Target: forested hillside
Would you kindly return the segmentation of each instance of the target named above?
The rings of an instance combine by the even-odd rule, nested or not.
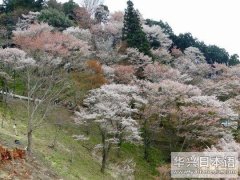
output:
[[[240,152],[240,63],[238,54],[230,55],[225,49],[214,45],[208,45],[187,33],[176,35],[167,22],[144,19],[131,0],[127,1],[125,11],[113,12],[101,0],[82,0],[79,4],[73,0],[63,3],[53,0],[3,0],[0,10],[0,78],[1,84],[0,99],[0,151],[1,155],[0,170],[0,179],[93,179],[158,179],[163,180],[171,179],[170,172],[171,152]]]

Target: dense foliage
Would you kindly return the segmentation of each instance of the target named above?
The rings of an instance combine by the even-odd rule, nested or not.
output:
[[[38,17],[39,21],[41,21],[47,23],[52,26],[60,28],[66,28],[72,26],[73,26],[73,22],[62,12],[59,11],[55,9],[45,9],[41,11],[39,16]]]
[[[14,1],[3,1],[7,12],[0,13],[0,38],[2,45],[0,49],[0,113],[2,117],[2,132],[13,138],[22,138],[29,154],[39,152],[54,169],[61,169],[59,173],[68,179],[105,179],[152,179],[163,174],[160,170],[165,170],[167,180],[169,175],[170,153],[180,151],[239,151],[240,131],[240,63],[238,54],[229,55],[226,50],[215,45],[207,45],[193,37],[191,33],[186,33],[175,35],[172,29],[167,23],[143,19],[138,11],[134,9],[132,1],[127,1],[127,9],[123,12],[110,13],[108,7],[99,0],[84,0],[79,4],[71,0],[63,4],[54,0],[48,0],[42,10],[42,1],[32,1],[28,5],[24,4],[31,1]],[[23,127],[17,136],[12,135],[12,126],[15,121]],[[57,108],[67,110],[67,115],[62,115]],[[21,109],[20,116],[15,112],[14,108]],[[56,154],[60,157],[62,161],[54,159]],[[53,141],[49,139],[48,134],[53,136]],[[45,129],[50,131],[45,135]],[[42,137],[39,142],[39,133]],[[93,171],[97,177],[92,176]],[[46,147],[42,152],[42,146]]]

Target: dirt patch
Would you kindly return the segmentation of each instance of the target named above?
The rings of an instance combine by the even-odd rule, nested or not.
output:
[[[15,150],[11,150],[8,148],[4,147],[0,145],[3,155],[5,155],[4,152],[11,152],[9,156],[2,156],[6,158],[1,158],[0,165],[0,179],[9,180],[38,180],[54,180],[61,179],[47,167],[39,163],[36,158],[32,157],[28,157],[24,154],[24,150],[20,150],[20,148],[17,152],[15,148]]]

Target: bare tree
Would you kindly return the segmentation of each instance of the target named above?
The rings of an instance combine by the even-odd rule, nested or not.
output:
[[[42,67],[29,67],[25,69],[26,74],[25,79],[26,85],[27,101],[24,101],[24,105],[27,111],[27,150],[31,155],[32,149],[32,140],[33,132],[37,129],[42,126],[50,112],[56,108],[56,103],[54,102],[59,96],[66,86],[64,78],[52,67],[40,66]]]
[[[91,16],[93,16],[95,13],[98,6],[104,3],[104,0],[81,0],[80,4],[81,4],[82,7],[86,8],[86,9]]]

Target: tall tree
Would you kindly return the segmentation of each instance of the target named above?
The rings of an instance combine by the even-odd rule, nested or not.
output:
[[[63,10],[65,14],[66,15],[71,19],[73,19],[73,13],[74,9],[79,7],[79,5],[72,0],[69,0],[69,1],[63,4],[62,7],[63,5]]]
[[[86,9],[88,13],[92,16],[95,14],[96,10],[99,5],[103,4],[104,0],[81,0],[80,3],[81,6]]]
[[[113,146],[117,145],[118,149],[118,155],[120,155],[120,151],[123,144],[126,141],[134,143],[140,142],[141,140],[138,122],[134,119],[134,114],[138,113],[138,109],[142,106],[143,99],[139,96],[140,90],[137,86],[110,84],[112,85],[105,85],[98,89],[92,90],[87,98],[83,102],[86,108],[81,110],[80,112],[76,112],[75,122],[82,125],[85,120],[88,123],[96,122],[98,125],[101,136],[102,143],[100,147],[102,148],[102,161],[101,172],[104,173],[108,159],[110,153]]]
[[[97,7],[95,14],[95,18],[97,22],[97,23],[101,23],[101,22],[105,23],[107,20],[109,15],[109,11],[108,6],[102,5],[101,5]]]
[[[139,16],[137,12],[134,8],[134,4],[129,0],[127,3],[128,6],[126,10],[125,9],[124,21],[124,25],[122,33],[122,40],[127,42],[128,46],[131,47],[139,49],[140,52],[142,52],[146,55],[151,55],[149,42],[148,41],[145,33],[143,32],[142,27]]]

